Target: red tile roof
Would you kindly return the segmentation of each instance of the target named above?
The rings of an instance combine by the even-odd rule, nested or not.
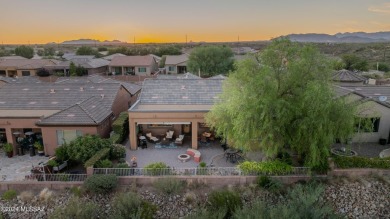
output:
[[[146,55],[148,56],[117,56],[112,59],[109,65],[112,66],[150,66],[154,60],[154,58],[150,56]]]

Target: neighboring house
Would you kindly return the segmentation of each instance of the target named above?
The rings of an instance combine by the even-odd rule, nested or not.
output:
[[[187,66],[188,56],[187,54],[183,54],[181,55],[167,55],[166,58],[165,65],[166,73],[177,74],[182,74],[187,72]]]
[[[119,57],[122,56],[127,56],[125,55],[120,53],[117,53],[103,57],[102,58],[109,61],[112,61],[113,58],[119,56]]]
[[[135,75],[149,75],[153,74],[157,69],[157,65],[158,67],[156,60],[151,56],[148,55],[144,56],[115,56],[111,61],[109,65],[110,72],[116,75],[124,75],[128,74]]]
[[[103,83],[118,83],[122,85],[130,94],[131,95],[130,99],[127,103],[128,108],[129,107],[136,101],[141,90],[142,86],[138,85],[134,83],[120,81],[109,78],[107,78],[97,75],[91,75],[93,76],[83,77],[63,77],[57,78],[56,82],[55,83],[59,84],[72,83],[70,84],[81,83],[86,83],[84,84],[90,83],[94,83],[98,84]]]
[[[205,124],[204,116],[211,108],[222,91],[222,85],[223,79],[216,79],[212,80],[204,79],[195,79],[183,78],[181,79],[145,79],[142,90],[138,100],[129,110],[129,121],[130,131],[129,136],[131,149],[137,149],[137,135],[139,130],[143,130],[143,133],[150,132],[154,136],[160,136],[168,130],[174,130],[175,136],[183,134],[191,138],[192,148],[198,149],[198,135],[209,129],[203,125]]]
[[[34,84],[41,83],[43,82],[39,80],[38,77],[32,76],[20,77],[16,77],[10,78],[12,77],[6,77],[0,76],[0,89],[3,85],[7,84],[20,83],[27,83]]]
[[[366,83],[368,79],[360,75],[355,72],[348,70],[342,69],[344,70],[341,70],[334,72],[332,76],[332,80],[341,86],[356,85],[362,85]]]
[[[93,55],[77,55],[74,53],[66,53],[61,57],[66,60],[81,59],[93,59],[96,57]]]
[[[28,76],[35,76],[37,71],[40,69],[44,68],[44,66],[57,64],[57,60],[43,59],[6,59],[1,61],[0,62],[0,76],[12,77],[19,76],[17,77]]]
[[[4,60],[13,59],[28,59],[21,56],[2,56],[4,57],[0,57],[0,61]]]
[[[87,71],[88,76],[89,75],[96,74],[104,74],[108,72],[108,69],[109,61],[99,58],[95,59],[81,58],[76,58],[67,61],[63,61],[59,63],[52,65],[47,65],[43,67],[51,72],[51,73],[58,72],[64,73],[66,75],[70,74],[69,73],[69,68],[72,61],[76,66],[80,66],[84,67]]]
[[[378,143],[380,139],[386,139],[387,142],[390,143],[390,91],[388,87],[382,86],[348,86],[343,87],[335,86],[336,94],[340,97],[348,98],[349,101],[354,101],[358,103],[357,116],[357,122],[355,126],[356,132],[352,140],[354,142],[373,142]],[[366,129],[361,125],[363,120],[368,120],[372,126],[372,130]]]
[[[198,76],[188,72],[188,73],[181,74],[179,75],[175,75],[161,74],[157,75],[157,78],[160,79],[200,79],[200,77],[198,77]]]
[[[161,60],[163,58],[156,55],[152,54],[149,54],[149,56],[153,57],[156,61],[158,64]]]
[[[56,148],[65,142],[69,142],[79,135],[90,134],[96,134],[104,137],[108,137],[111,130],[112,121],[122,112],[127,110],[131,96],[127,89],[119,83],[42,83],[38,85],[27,83],[15,83],[3,85],[0,90],[0,132],[5,134],[7,142],[14,144],[14,153],[16,153],[18,144],[15,139],[18,137],[24,137],[26,132],[33,132],[42,136],[46,155],[54,155]]]

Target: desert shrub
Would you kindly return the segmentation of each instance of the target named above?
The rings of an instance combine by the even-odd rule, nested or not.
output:
[[[146,175],[151,175],[153,176],[158,175],[169,174],[170,170],[168,165],[162,162],[155,162],[157,163],[152,163],[145,166],[144,169],[145,172],[143,173]]]
[[[112,174],[107,174],[109,175],[95,175],[88,177],[84,183],[86,190],[95,193],[101,194],[108,193],[112,191],[117,187],[118,181],[117,176]]]
[[[112,161],[111,161],[107,159],[103,159],[105,160],[101,160],[97,162],[96,162],[95,166],[98,168],[112,168],[113,166],[113,165]]]
[[[186,217],[184,218],[187,219],[221,219],[225,218],[226,211],[224,210],[226,209],[219,209],[212,211],[204,209],[201,209],[201,210],[194,213],[192,213]]]
[[[208,165],[204,162],[200,162],[199,165],[199,167],[203,168],[207,166]]]
[[[273,179],[267,176],[261,175],[263,176],[258,176],[256,180],[257,181],[257,185],[261,188],[262,188],[275,192],[280,191],[282,187],[282,183],[279,180]]]
[[[56,160],[57,159],[59,161],[65,161],[69,159],[69,157],[67,151],[66,145],[62,145],[64,146],[61,146],[55,149]]]
[[[110,141],[114,144],[121,144],[122,142],[120,134],[114,133],[110,136]]]
[[[68,155],[72,160],[84,163],[98,152],[104,148],[110,148],[111,144],[111,142],[107,139],[103,139],[96,135],[83,135],[85,136],[80,136],[66,145]]]
[[[19,196],[18,196],[21,201],[26,202],[30,202],[34,197],[34,196],[33,192],[29,191],[24,191],[22,192],[21,192]]]
[[[160,192],[167,195],[179,193],[185,188],[185,181],[180,180],[175,178],[167,177],[169,178],[164,178],[156,180],[153,184],[156,189]]]
[[[191,192],[187,192],[186,194],[185,192],[184,198],[185,202],[189,204],[196,202],[197,197],[195,193]]]
[[[124,158],[119,158],[118,161],[118,163],[126,163],[126,159]]]
[[[110,148],[103,148],[94,155],[88,160],[85,162],[84,166],[85,168],[89,167],[93,167],[96,163],[102,159],[106,158],[107,157],[108,157],[110,150]]]
[[[115,168],[129,168],[129,165],[126,163],[120,163],[116,164]]]
[[[70,187],[70,192],[73,196],[80,197],[81,197],[84,191],[83,190],[81,187],[72,187],[71,189]]]
[[[224,189],[225,190],[216,190],[210,193],[208,200],[210,204],[209,209],[213,211],[217,211],[223,208],[225,213],[224,218],[228,218],[231,217],[234,212],[238,209],[242,207],[242,201],[240,195],[236,192]]]
[[[17,197],[17,193],[14,189],[10,189],[6,191],[2,194],[2,199],[7,200],[11,200]]]
[[[49,188],[45,188],[39,193],[38,197],[40,201],[42,201],[46,202],[51,200],[53,196],[53,192],[48,189]]]
[[[117,219],[136,218],[140,218],[151,219],[155,213],[157,209],[157,207],[148,202],[142,200],[136,193],[128,192],[129,193],[120,194],[114,198],[112,206],[113,206],[113,214],[110,218]]]
[[[74,197],[64,206],[60,206],[55,209],[53,213],[49,218],[54,219],[94,219],[99,218],[99,212],[95,209],[99,209],[99,208],[96,204],[89,202],[85,202],[84,200],[80,200],[79,198]]]
[[[124,158],[126,155],[126,150],[124,146],[119,144],[114,144],[111,146],[110,155],[112,159],[115,159]]]
[[[340,168],[372,168],[389,169],[390,167],[390,161],[389,159],[379,158],[375,158],[355,157],[347,157],[338,156],[334,157],[334,159],[335,164]]]
[[[273,161],[258,162],[250,161],[246,161],[242,163],[238,166],[244,174],[251,174],[278,175],[282,175],[288,173],[292,171],[292,166],[283,162],[279,160],[275,160]]]

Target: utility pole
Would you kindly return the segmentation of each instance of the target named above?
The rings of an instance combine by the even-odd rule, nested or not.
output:
[[[186,41],[186,46],[187,44],[187,34],[185,35]]]
[[[135,46],[135,35],[133,39],[133,43]]]

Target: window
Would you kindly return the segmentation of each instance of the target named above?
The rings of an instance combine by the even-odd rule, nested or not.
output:
[[[175,71],[175,66],[169,66],[169,71]]]
[[[30,71],[22,71],[22,76],[30,76]]]
[[[68,143],[73,140],[77,138],[78,136],[82,136],[82,131],[78,130],[57,130],[57,145],[62,146],[65,142]]]
[[[138,70],[138,72],[146,72],[146,68],[144,67],[139,67]]]
[[[355,131],[358,132],[363,132],[367,133],[372,132],[378,132],[379,130],[380,118],[378,117],[374,117],[376,118],[357,118],[355,124]]]

